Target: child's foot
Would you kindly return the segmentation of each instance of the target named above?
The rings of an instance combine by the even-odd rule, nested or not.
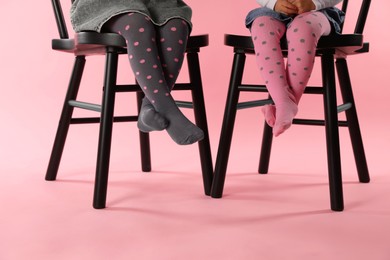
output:
[[[293,119],[297,113],[298,109],[297,104],[293,101],[289,99],[289,100],[281,104],[276,107],[276,119],[275,124],[273,128],[273,133],[276,137],[283,133],[284,132],[291,126]]]
[[[265,120],[270,127],[274,127],[275,123],[275,116],[276,110],[274,105],[266,105],[261,108],[263,109],[261,109],[264,115]]]
[[[204,138],[204,134],[202,130],[187,119],[178,108],[176,108],[166,113],[166,117],[169,121],[169,125],[166,129],[171,138],[179,145],[187,145],[192,144],[203,139]]]
[[[156,111],[152,104],[150,104],[148,100],[144,98],[140,111],[138,118],[137,127],[138,125],[139,130],[143,132],[160,131],[166,129],[168,126],[168,120]]]

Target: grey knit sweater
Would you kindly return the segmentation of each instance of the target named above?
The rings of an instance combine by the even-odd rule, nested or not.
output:
[[[136,12],[144,14],[150,18],[154,24],[159,25],[166,23],[169,19],[176,18],[181,18],[187,21],[191,26],[191,18],[192,12],[190,7],[181,0],[75,0],[71,8],[70,14],[73,27],[76,32],[83,31],[97,31],[99,33],[104,23],[114,16],[120,14],[130,12]]]

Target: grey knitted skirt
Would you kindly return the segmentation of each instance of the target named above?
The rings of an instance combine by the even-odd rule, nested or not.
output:
[[[76,32],[85,31],[95,31],[100,32],[104,23],[116,15],[131,12],[135,12],[143,14],[149,17],[154,24],[158,25],[162,25],[172,18],[180,18],[186,20],[191,28],[191,18],[192,12],[190,7],[181,0],[75,0],[71,8],[70,14],[73,27]]]

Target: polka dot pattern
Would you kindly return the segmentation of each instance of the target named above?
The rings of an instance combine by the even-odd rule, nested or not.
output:
[[[132,13],[122,16],[113,25],[112,31],[118,32],[125,38],[128,48],[128,57],[137,80],[142,86],[148,99],[158,102],[161,97],[169,97],[169,90],[173,87],[180,70],[184,57],[186,43],[188,38],[188,24],[179,19],[172,19],[163,26],[157,27],[146,17],[140,14],[136,14]]]
[[[280,88],[284,86],[291,88],[297,100],[299,100],[303,90],[309,80],[315,58],[315,51],[316,45],[320,36],[329,33],[330,25],[326,17],[322,13],[314,12],[299,15],[292,21],[288,29],[282,22],[270,17],[259,17],[253,22],[251,30],[252,38],[254,44],[257,62],[259,66],[260,73],[266,84],[268,89],[273,88]],[[286,34],[289,49],[286,67],[280,48],[280,39]]]
[[[136,79],[145,94],[138,117],[137,125],[140,131],[147,132],[166,129],[170,137],[178,144],[190,144],[201,140],[204,136],[203,131],[184,116],[169,93],[175,82],[180,70],[184,56],[189,30],[189,25],[185,21],[176,18],[170,20],[162,26],[157,26],[152,23],[148,17],[138,13],[134,13],[115,16],[107,25],[107,30],[111,32],[120,32],[125,39],[127,44],[127,51],[131,67],[135,74]]]

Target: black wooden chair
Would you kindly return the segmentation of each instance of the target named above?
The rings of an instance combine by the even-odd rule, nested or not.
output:
[[[56,21],[61,39],[52,39],[52,49],[69,53],[75,56],[75,61],[70,81],[64,103],[48,167],[45,179],[51,181],[56,179],[57,174],[67,135],[70,124],[100,123],[100,127],[93,203],[93,207],[97,209],[105,208],[106,202],[109,167],[113,122],[124,122],[137,121],[138,115],[130,116],[114,116],[115,93],[120,92],[136,92],[139,110],[143,94],[138,84],[128,85],[117,85],[118,56],[126,53],[126,42],[120,35],[112,33],[81,32],[75,33],[73,39],[69,37],[60,2],[59,0],[52,0]],[[182,101],[176,102],[180,107],[193,108],[194,110],[196,124],[204,131],[204,139],[199,142],[199,149],[205,195],[210,195],[213,169],[203,92],[198,53],[202,47],[208,46],[208,35],[202,35],[189,37],[186,55],[189,73],[189,83],[176,84],[173,90],[191,90],[192,102]],[[105,68],[104,84],[101,105],[93,104],[76,100],[87,56],[105,55],[106,59]],[[151,171],[151,166],[149,134],[139,132],[142,167],[142,171],[147,172]],[[72,118],[73,108],[78,108],[96,111],[100,113],[98,117],[88,118]]]
[[[369,44],[364,42],[362,35],[370,4],[370,0],[363,0],[353,35],[348,34],[325,36],[320,39],[317,49],[316,54],[321,60],[323,86],[307,87],[305,94],[323,94],[324,106],[324,120],[302,119],[294,119],[293,124],[312,125],[320,125],[325,126],[326,136],[330,193],[331,209],[335,211],[340,211],[344,210],[342,183],[338,126],[347,126],[350,134],[360,183],[366,183],[370,180],[354,99],[346,60],[346,56],[369,52]],[[267,92],[265,85],[251,85],[242,83],[246,54],[255,54],[251,36],[225,35],[225,45],[234,47],[234,58],[220,139],[217,156],[211,195],[214,199],[222,197],[235,119],[237,110],[259,106],[272,103],[271,98],[244,102],[239,102],[239,96],[241,92]],[[272,140],[272,128],[265,123],[264,128],[259,167],[258,172],[264,174],[268,172]],[[344,104],[337,105],[334,61],[336,65],[338,78]],[[346,120],[342,121],[338,119],[338,112],[345,112]],[[285,40],[281,44],[283,52],[287,55],[287,45]],[[347,12],[348,0],[343,0],[342,10]]]

